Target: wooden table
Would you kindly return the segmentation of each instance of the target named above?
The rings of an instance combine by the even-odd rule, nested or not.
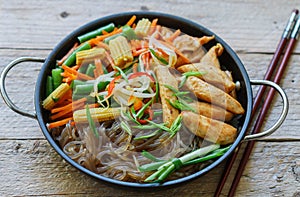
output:
[[[46,57],[60,40],[76,28],[94,19],[110,14],[124,11],[141,10],[159,11],[178,15],[195,21],[205,26],[227,41],[238,54],[245,66],[251,79],[262,79],[276,47],[287,20],[293,8],[300,5],[298,1],[269,0],[263,1],[255,0],[247,1],[225,0],[205,1],[187,0],[149,1],[133,1],[127,0],[114,2],[106,0],[99,1],[55,0],[51,1],[35,0],[22,1],[18,0],[4,1],[0,1],[0,71],[11,61],[20,56],[31,56]],[[81,173],[65,162],[53,149],[42,134],[36,120],[23,117],[11,111],[1,99],[0,109],[0,196],[170,196],[212,196],[224,167],[224,163],[204,176],[186,184],[180,185],[175,188],[156,191],[155,189],[149,191],[118,188],[95,180]],[[300,108],[300,47],[298,44],[290,61],[281,85],[288,95],[290,104],[290,110],[285,122],[274,134],[263,141],[257,142],[237,189],[236,196],[300,196],[300,122],[299,118]],[[17,104],[28,110],[33,110],[33,89],[41,64],[32,63],[15,68],[8,78],[7,85],[10,95]],[[282,104],[280,99],[277,95],[270,114],[264,128],[271,126],[281,112]],[[222,195],[226,196],[231,176],[223,191]],[[254,92],[259,87],[253,86]]]

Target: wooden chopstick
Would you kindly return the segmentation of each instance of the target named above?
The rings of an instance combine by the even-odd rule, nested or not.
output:
[[[278,84],[279,83],[281,79],[288,62],[289,59],[291,55],[298,37],[300,24],[300,17],[298,16],[297,22],[291,34],[291,38],[288,43],[285,54],[284,55],[274,78],[274,82]],[[255,143],[255,141],[249,141],[247,144],[245,151],[242,158],[238,169],[228,194],[229,197],[233,196],[238,185],[240,179],[242,175],[244,169],[250,156],[250,155]],[[260,132],[260,128],[262,127],[265,117],[266,116],[272,102],[273,98],[275,94],[275,89],[271,89],[267,95],[267,96],[261,110],[256,123],[253,130],[253,134]]]
[[[272,76],[275,71],[281,56],[285,48],[287,42],[291,34],[292,29],[295,23],[295,20],[298,14],[298,10],[294,9],[296,10],[293,10],[288,22],[285,28],[279,43],[277,47],[273,57],[268,68],[264,77],[264,79],[269,80],[270,80]],[[224,173],[222,175],[221,180],[220,180],[214,195],[216,197],[220,196],[221,193],[224,186],[229,175],[233,165],[239,152],[241,145],[239,145],[236,150],[230,158],[226,164]],[[253,119],[254,115],[257,110],[257,109],[261,102],[262,98],[264,95],[266,87],[265,86],[261,86],[255,98],[253,106],[251,119]],[[232,187],[230,191],[234,193],[235,189],[233,188],[236,187],[239,180],[235,182],[236,186]],[[250,155],[251,151],[251,149],[249,153]],[[243,172],[243,170],[240,171]]]

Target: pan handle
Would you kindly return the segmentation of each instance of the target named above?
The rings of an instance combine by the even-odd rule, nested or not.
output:
[[[269,86],[273,88],[278,92],[282,99],[283,103],[283,107],[281,115],[272,127],[263,132],[258,133],[250,135],[245,136],[244,141],[256,140],[270,135],[280,127],[284,121],[288,113],[289,106],[288,99],[287,95],[281,87],[275,83],[271,81],[265,80],[251,80],[251,84],[256,85],[265,85]]]
[[[3,99],[9,108],[18,113],[24,116],[30,117],[31,118],[36,119],[36,113],[34,112],[29,112],[20,108],[14,104],[8,95],[5,85],[5,80],[9,71],[15,66],[23,62],[38,62],[42,63],[45,62],[45,58],[33,57],[21,57],[19,58],[18,58],[9,63],[3,70],[0,77],[0,92]]]

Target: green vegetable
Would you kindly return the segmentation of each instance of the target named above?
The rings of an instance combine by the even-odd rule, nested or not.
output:
[[[153,155],[154,159],[150,159],[155,163],[151,163],[140,166],[139,169],[141,172],[156,171],[145,180],[145,182],[161,182],[165,180],[170,174],[176,170],[180,169],[183,166],[194,164],[212,159],[219,157],[226,153],[230,147],[230,146],[223,148],[220,149],[220,145],[216,144],[215,144],[200,148],[183,156],[179,158],[175,158],[168,160],[157,160]]]
[[[166,65],[168,65],[168,61],[161,57],[156,54],[156,53],[153,49],[149,48],[150,51],[153,56],[157,58],[160,62]]]
[[[94,89],[94,84],[92,83],[86,83],[77,82],[80,80],[74,80],[73,87],[73,99],[77,100],[76,99],[88,96]],[[104,90],[109,83],[110,82],[101,82],[97,84],[98,91],[100,91]]]
[[[79,51],[91,49],[91,45],[87,42],[81,45],[76,49],[73,52],[64,62],[63,65],[70,66],[74,65],[76,61],[76,53]]]
[[[86,71],[86,75],[93,77],[94,77],[94,71],[96,67],[95,65],[91,64],[89,64]]]
[[[86,112],[87,118],[89,125],[90,128],[93,132],[96,137],[99,137],[99,133],[97,131],[94,120],[93,120],[91,115],[90,112],[89,107],[90,106],[86,105]]]
[[[182,74],[183,76],[181,77],[181,81],[179,85],[179,88],[181,88],[185,83],[188,77],[193,76],[199,77],[200,76],[205,74],[205,72],[193,71],[189,71],[191,72],[187,72]]]
[[[61,73],[64,71],[60,68],[54,68],[56,69],[52,69],[52,74],[53,84],[53,88],[56,89],[62,82],[63,76],[62,78]]]
[[[120,125],[122,129],[126,131],[129,135],[132,135],[132,133],[130,128],[123,120]]]
[[[110,41],[116,38],[118,38],[116,37],[123,35],[120,33],[118,34],[116,34],[106,38],[103,40],[104,43],[109,44]]]
[[[54,90],[53,85],[53,80],[52,76],[47,76],[46,87],[46,97],[48,97],[53,91]]]
[[[168,99],[166,99],[169,104],[173,107],[182,111],[189,111],[196,112],[195,109],[185,102],[186,101],[180,100],[176,100],[173,102],[172,102]]]
[[[127,25],[126,25],[122,27],[122,35],[126,37],[128,40],[132,40],[137,39],[137,36],[133,29],[129,26]]]
[[[115,27],[114,23],[111,23],[107,25],[93,31],[87,33],[78,37],[79,42],[82,43],[86,41],[101,35],[103,34],[103,31],[109,32],[113,31]]]
[[[162,131],[163,130],[159,129],[147,135],[136,137],[135,136],[134,140],[147,139],[153,137]]]

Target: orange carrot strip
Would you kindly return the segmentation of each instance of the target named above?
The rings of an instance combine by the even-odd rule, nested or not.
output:
[[[171,36],[166,39],[168,41],[172,43],[174,40],[174,39],[178,37],[181,33],[180,29],[177,29]]]
[[[75,43],[71,49],[69,51],[62,59],[57,62],[57,63],[59,66],[63,64],[63,63],[73,52],[77,47],[78,45],[78,43]]]
[[[78,65],[76,65],[72,67],[72,69],[77,70],[78,70],[80,66]]]
[[[102,35],[104,35],[108,34],[108,32],[104,30],[102,30]]]
[[[72,103],[71,102],[71,107],[70,107],[65,110],[59,112],[55,114],[50,116],[51,121],[52,120],[56,120],[56,119],[64,117],[66,115],[71,113],[72,116],[72,112],[81,108],[85,105],[84,103],[80,103],[75,105]]]
[[[159,32],[161,31],[161,26],[159,25],[156,26],[156,31]],[[155,39],[159,39],[160,38],[160,34],[158,33],[155,35]]]
[[[136,111],[142,108],[143,106],[143,101],[142,103],[141,99],[137,98],[136,97],[133,105],[135,111]]]
[[[53,108],[51,111],[52,115],[54,113],[60,112],[59,111],[67,110],[65,109],[72,107],[72,105],[75,105],[86,102],[87,100],[86,98],[83,98],[79,99],[75,101],[74,101],[68,105],[61,107]]]
[[[50,123],[47,125],[48,129],[50,129],[61,126],[66,124],[71,120],[73,120],[73,117],[70,117],[68,118],[54,122]]]
[[[96,68],[94,71],[94,74],[95,78],[99,77],[99,76],[104,74],[104,73],[101,60],[100,58],[97,58],[94,60]]]
[[[77,76],[77,78],[85,80],[93,80],[93,78],[85,74],[79,72],[65,65],[62,65],[62,68],[66,71]]]
[[[134,63],[133,66],[133,73],[137,73],[138,71],[138,63]]]
[[[131,26],[134,22],[136,20],[136,16],[134,14],[126,24],[129,26]]]
[[[103,42],[99,41],[101,42],[99,42],[95,45],[99,46],[97,47],[101,47],[107,50],[110,50],[108,45]]]
[[[149,49],[145,48],[143,48],[141,49],[132,51],[132,54],[134,57],[138,56],[144,52],[145,52]]]
[[[108,52],[106,51],[105,50],[106,57],[110,64],[113,69],[115,66],[114,62],[112,58]]]
[[[158,18],[154,19],[153,19],[151,23],[150,32],[149,30],[149,35],[151,35],[155,32],[157,23],[158,22]]]
[[[88,105],[90,109],[91,108],[96,108],[100,106],[99,103],[93,103],[95,104],[90,104]]]
[[[177,55],[181,58],[182,62],[183,63],[187,64],[191,62],[190,61],[183,53],[170,43],[167,41],[160,41],[161,43],[173,50],[174,50]]]
[[[104,35],[98,36],[97,37],[92,39],[88,41],[90,45],[95,45],[100,41],[102,41],[106,38],[111,36],[122,32],[122,28],[115,28],[115,30],[113,30],[113,31],[109,33]]]

